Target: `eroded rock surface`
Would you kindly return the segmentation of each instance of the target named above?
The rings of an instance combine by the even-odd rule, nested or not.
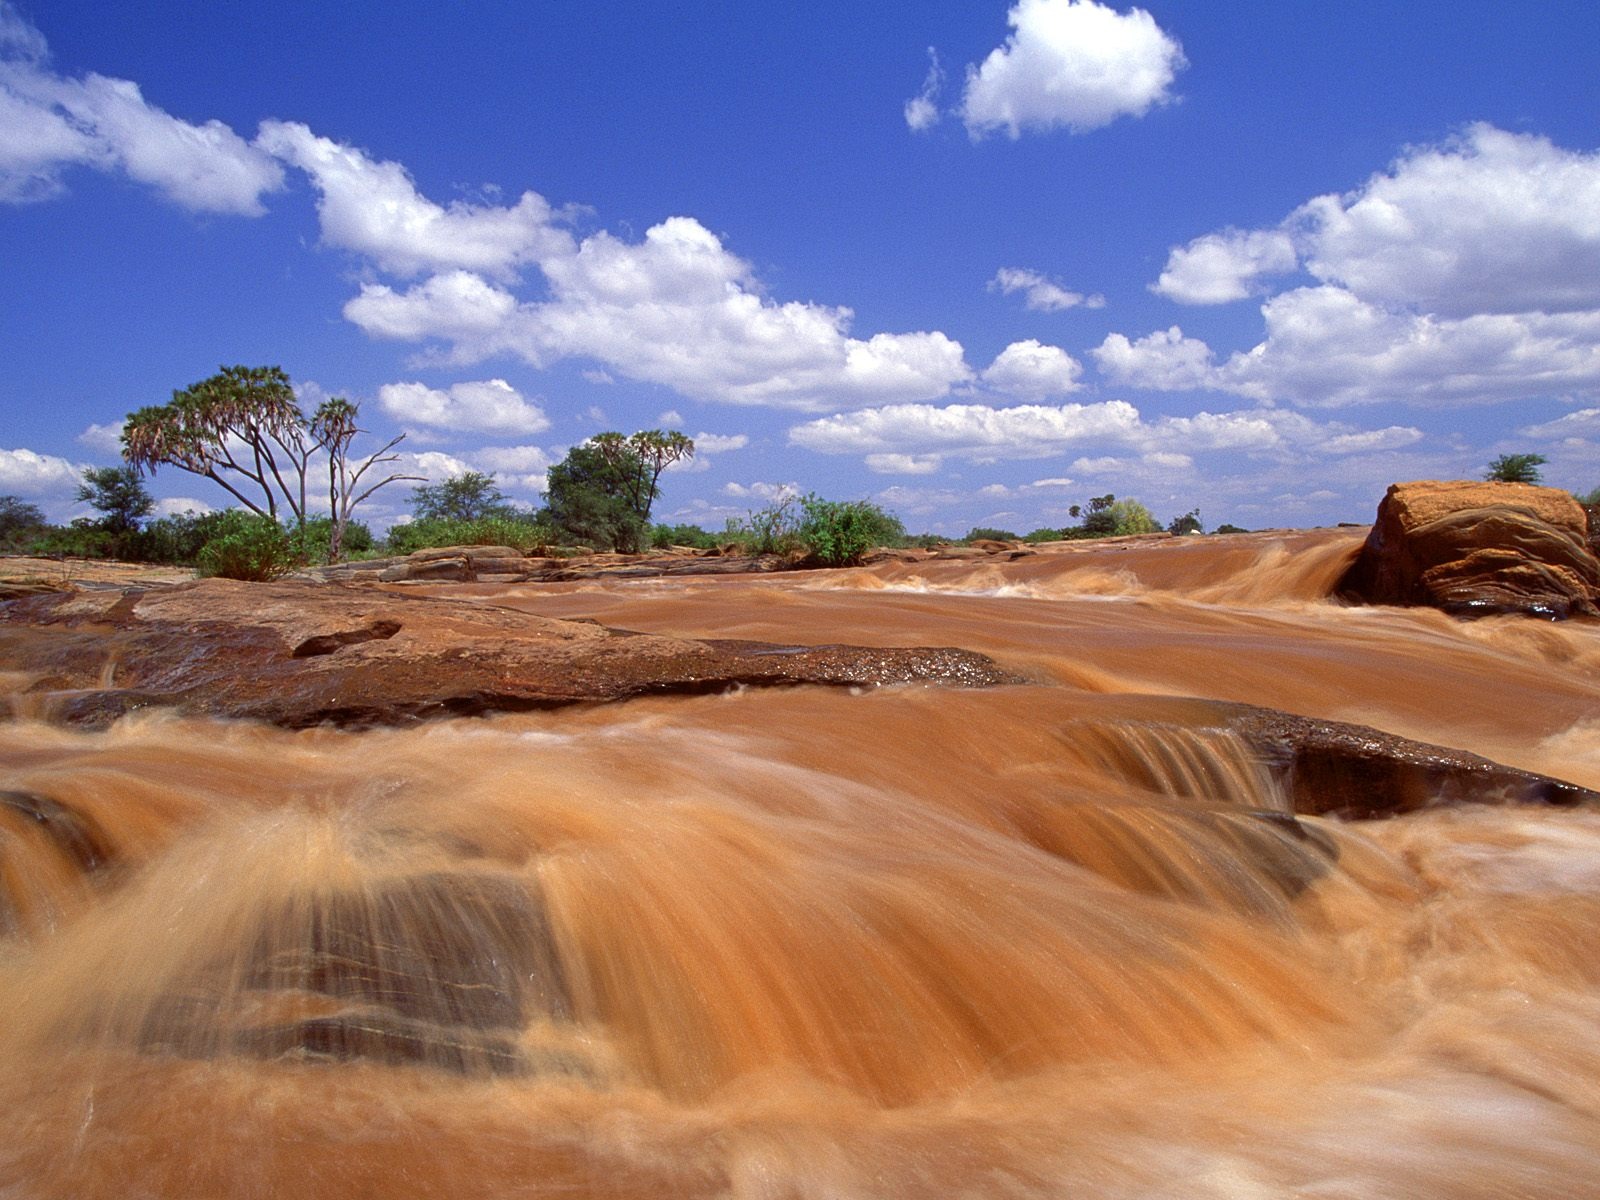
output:
[[[646,694],[716,692],[738,685],[817,684],[859,686],[913,682],[982,686],[1021,681],[981,654],[950,648],[884,649],[833,645],[809,647],[633,634],[582,621],[548,619],[472,601],[395,594],[366,588],[296,582],[254,584],[214,579],[169,588],[40,596],[15,601],[0,609],[0,656],[10,669],[35,676],[27,691],[47,715],[72,723],[97,726],[133,709],[166,705],[191,714],[258,719],[285,726],[393,724],[417,718],[537,709]]]
[[[1433,606],[1463,616],[1517,613],[1555,619],[1600,616],[1600,562],[1589,546],[1586,513],[1571,495],[1558,489],[1519,484],[1457,481],[1420,481],[1392,485],[1381,504],[1370,536],[1336,590],[1341,597],[1360,603]]]
[[[1568,805],[1600,801],[1600,794],[1556,778],[1510,767],[1462,750],[1420,742],[1361,725],[1311,718],[1243,704],[1216,704],[1220,725],[1242,738],[1283,787],[1298,814],[1365,818],[1390,816],[1427,807],[1456,803],[1506,804],[1517,803]]]

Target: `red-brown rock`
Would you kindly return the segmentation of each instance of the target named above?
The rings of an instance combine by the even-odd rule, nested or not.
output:
[[[104,590],[25,598],[0,606],[0,662],[33,676],[28,706],[71,723],[95,725],[137,708],[163,706],[194,714],[260,719],[284,726],[390,724],[422,717],[528,710],[656,693],[706,693],[735,687],[804,684],[851,686],[917,682],[977,686],[1021,681],[981,654],[950,648],[886,649],[844,646],[784,646],[745,641],[699,640],[630,633],[583,621],[549,619],[486,603],[298,581],[258,584],[212,579],[143,591]]]
[[[1513,612],[1556,620],[1573,616],[1600,616],[1600,563],[1588,545],[1586,514],[1574,498],[1562,490],[1523,484],[1462,481],[1420,481],[1392,485],[1381,504],[1370,536],[1336,590],[1342,598],[1359,603],[1433,606],[1464,617]]]

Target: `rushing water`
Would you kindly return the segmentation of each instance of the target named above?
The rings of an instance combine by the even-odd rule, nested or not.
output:
[[[95,735],[21,721],[0,731],[0,1113],[0,1197],[562,1196],[915,1197],[1574,1197],[1600,1194],[1600,811],[1442,807],[1384,822],[1288,821],[1284,799],[1239,743],[1192,729],[1190,696],[1236,700],[1368,724],[1600,787],[1600,630],[1507,620],[1462,624],[1425,611],[1343,609],[1321,599],[1359,540],[1343,532],[1063,551],[1012,561],[888,564],[860,572],[449,591],[541,613],[690,636],[966,647],[986,652],[1038,683],[984,692],[913,689],[744,692],[353,734],[136,717]]]

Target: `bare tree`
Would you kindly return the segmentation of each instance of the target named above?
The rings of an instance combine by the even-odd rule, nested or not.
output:
[[[318,406],[310,422],[311,435],[329,455],[328,470],[329,503],[332,521],[329,554],[330,562],[340,562],[344,535],[354,509],[382,487],[397,481],[427,481],[423,476],[393,473],[371,483],[366,478],[373,468],[396,462],[400,456],[392,451],[406,436],[402,433],[392,438],[377,451],[358,460],[351,459],[350,448],[356,436],[365,431],[358,427],[359,405],[341,398],[330,398]]]

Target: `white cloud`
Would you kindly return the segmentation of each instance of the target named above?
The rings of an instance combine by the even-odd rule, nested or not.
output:
[[[175,203],[190,210],[256,216],[264,212],[261,195],[278,190],[284,181],[278,164],[217,120],[191,124],[148,103],[133,82],[92,74],[79,79],[66,78],[51,70],[44,38],[8,4],[0,3],[0,200],[25,201],[42,199],[60,193],[62,170],[77,165],[120,174],[155,188]]]
[[[1437,406],[1501,403],[1544,396],[1574,398],[1600,395],[1600,154],[1568,151],[1539,136],[1514,134],[1479,123],[1443,144],[1413,148],[1351,193],[1318,196],[1295,210],[1276,230],[1210,234],[1174,251],[1155,290],[1190,303],[1236,300],[1267,275],[1293,270],[1286,246],[1320,285],[1294,288],[1269,297],[1261,307],[1265,329],[1260,343],[1219,363],[1204,344],[1172,330],[1133,341],[1113,333],[1094,354],[1102,370],[1116,382],[1163,390],[1220,389],[1261,401],[1325,407],[1392,402]]]
[[[1282,230],[1248,231],[1228,230],[1200,237],[1170,252],[1166,268],[1150,290],[1184,304],[1217,304],[1242,299],[1254,293],[1256,281],[1265,276],[1294,272],[1298,261],[1292,237]]]
[[[518,391],[503,379],[455,383],[446,390],[430,388],[418,381],[382,385],[378,393],[379,405],[390,416],[403,422],[412,422],[441,429],[537,433],[549,428],[550,422],[539,406],[523,398]]]
[[[121,456],[121,437],[124,421],[119,420],[111,423],[92,424],[77,436],[75,440],[86,447],[103,454]]]
[[[745,486],[735,482],[724,484],[723,493],[737,499],[753,499],[767,501],[776,501],[788,497],[797,496],[801,493],[798,485],[792,482],[784,483],[754,482]]]
[[[517,301],[510,293],[467,271],[454,271],[432,277],[423,284],[401,293],[381,284],[363,284],[360,293],[345,304],[342,315],[372,336],[411,341],[438,338],[455,343],[461,351],[457,358],[468,361],[480,359],[496,351],[498,339],[516,313]]]
[[[467,463],[451,455],[436,451],[417,453],[403,453],[393,468],[406,474],[420,474],[430,482],[437,482],[464,474],[472,469]]]
[[[749,443],[749,436],[744,434],[720,435],[701,432],[693,436],[697,455],[725,453],[745,448]]]
[[[1122,14],[1093,0],[1020,0],[1007,14],[1013,31],[1004,44],[990,53],[980,66],[968,68],[961,116],[974,138],[1002,128],[1014,139],[1025,129],[1046,130],[1063,126],[1077,133],[1105,126],[1122,115],[1141,116],[1154,106],[1169,101],[1176,72],[1186,65],[1181,47],[1141,8]]]
[[[471,455],[479,468],[491,472],[503,472],[520,475],[541,475],[548,470],[554,461],[550,454],[536,445],[485,447]]]
[[[1021,398],[1038,400],[1075,391],[1081,386],[1077,381],[1083,366],[1059,347],[1042,344],[1033,338],[1009,344],[981,374],[983,384],[996,391]]]
[[[1568,152],[1542,137],[1512,133],[1478,123],[1444,145],[1411,149],[1390,168],[1347,195],[1323,195],[1302,206],[1287,222],[1301,240],[1307,267],[1320,280],[1341,286],[1366,301],[1393,306],[1410,306],[1445,317],[1538,311],[1553,313],[1600,307],[1600,154]]]
[[[1175,325],[1164,331],[1157,331],[1133,341],[1119,333],[1108,334],[1100,346],[1090,352],[1102,372],[1115,383],[1136,388],[1167,391],[1199,389],[1215,386],[1215,366],[1210,348],[1202,341],[1184,336],[1180,328]]]
[[[669,428],[682,425],[684,421],[682,414],[675,409],[670,409],[658,415],[656,422],[659,427]]]
[[[40,454],[25,448],[10,450],[0,449],[0,493],[14,494],[24,498],[41,497],[69,493],[82,483],[82,468],[58,456]]]
[[[1031,311],[1056,312],[1082,305],[1088,308],[1102,308],[1105,304],[1104,296],[1097,295],[1088,296],[1069,290],[1037,271],[1028,268],[1000,268],[987,286],[990,291],[997,290],[1008,295],[1018,292],[1023,292],[1025,307]]]
[[[1555,440],[1600,438],[1600,408],[1586,408],[1569,413],[1552,421],[1526,426],[1518,431],[1521,436]]]
[[[1028,405],[1005,408],[966,404],[938,407],[922,404],[890,406],[824,418],[795,426],[788,432],[791,444],[823,453],[897,454],[922,453],[958,454],[974,458],[1038,458],[1058,454],[1065,445],[1095,438],[1126,437],[1139,426],[1139,411],[1122,400],[1089,405],[1071,404],[1054,407]]]
[[[1392,426],[1383,429],[1337,435],[1315,447],[1321,453],[1337,455],[1393,450],[1417,443],[1424,438],[1422,431],[1413,427]]]
[[[216,511],[212,505],[204,501],[189,497],[171,497],[155,501],[154,516],[163,517],[190,515],[203,515]]]
[[[936,473],[942,465],[944,459],[938,454],[914,455],[887,453],[874,453],[865,456],[864,461],[869,470],[881,474],[926,475]]]
[[[575,252],[541,260],[552,298],[519,305],[510,293],[464,271],[436,277],[404,293],[370,284],[344,308],[346,316],[373,335],[414,340],[440,338],[453,343],[449,359],[462,364],[508,350],[537,366],[565,356],[588,357],[629,378],[664,385],[693,398],[812,411],[892,401],[936,398],[972,377],[959,344],[938,331],[850,337],[851,310],[799,302],[775,303],[765,298],[748,265],[725,249],[718,238],[690,217],[673,217],[651,228],[637,244],[602,231],[585,239]]]
[[[308,174],[320,194],[318,207],[323,243],[365,256],[387,271],[408,277],[434,271],[465,270],[501,279],[512,278],[519,267],[569,249],[572,236],[557,224],[558,216],[541,196],[527,190],[514,206],[505,207],[456,201],[444,207],[422,196],[401,163],[375,161],[358,149],[316,135],[302,123],[263,121],[255,144]]]
[[[939,121],[938,99],[943,86],[945,75],[935,49],[930,47],[928,51],[930,62],[929,70],[918,95],[905,102],[903,114],[907,124],[913,131],[923,131],[930,128]]]

